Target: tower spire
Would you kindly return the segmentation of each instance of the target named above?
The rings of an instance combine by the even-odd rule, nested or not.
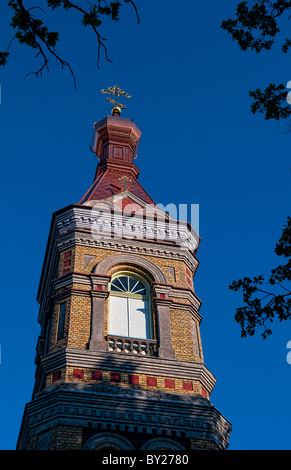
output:
[[[91,150],[95,154],[99,161],[97,166],[93,183],[78,204],[82,204],[110,197],[123,191],[128,190],[146,203],[149,204],[155,204],[153,200],[144,189],[138,180],[139,170],[134,162],[137,156],[137,152],[141,135],[141,132],[132,120],[121,117],[119,111],[126,106],[110,98],[106,99],[115,104],[112,109],[112,116],[107,116],[94,124],[94,131],[91,146]],[[104,93],[108,93],[114,96],[123,96],[129,99],[130,95],[116,86],[101,91]]]

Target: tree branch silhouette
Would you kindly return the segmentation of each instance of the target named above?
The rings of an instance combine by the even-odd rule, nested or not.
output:
[[[291,16],[291,1],[281,0],[274,1],[266,0],[258,0],[255,2],[251,2],[251,7],[248,6],[248,1],[239,2],[236,9],[235,19],[224,20],[221,25],[221,28],[228,32],[238,44],[243,51],[252,50],[259,53],[263,50],[269,51],[276,42],[281,31],[279,21],[285,19],[290,20]],[[251,107],[252,114],[259,113],[264,114],[266,120],[273,119],[277,120],[289,118],[291,114],[291,108],[286,99],[286,86],[282,83],[277,85],[270,83],[265,90],[257,89],[248,93],[253,100]],[[285,38],[281,46],[281,51],[286,54],[289,50],[291,46],[291,38]]]
[[[241,337],[253,336],[258,328],[263,328],[262,337],[265,339],[273,332],[268,325],[276,319],[280,321],[286,320],[291,318],[291,288],[290,284],[291,278],[291,217],[287,217],[287,222],[283,229],[281,237],[275,247],[275,253],[279,256],[283,256],[288,259],[286,264],[280,265],[271,271],[271,275],[266,283],[264,276],[260,275],[252,279],[248,277],[235,281],[228,287],[234,291],[242,290],[244,306],[236,309],[235,320],[241,327]]]
[[[35,58],[42,57],[42,62],[36,71],[28,73],[26,76],[33,74],[36,77],[40,77],[45,69],[49,72],[49,63],[51,56],[56,60],[56,64],[69,70],[73,78],[76,89],[76,77],[68,61],[61,57],[56,50],[57,43],[59,40],[59,33],[50,31],[40,18],[36,17],[32,12],[36,10],[45,11],[39,6],[25,7],[23,0],[9,0],[8,3],[13,12],[11,23],[12,28],[16,30],[16,32],[10,41],[8,46],[5,51],[0,52],[0,66],[6,66],[10,53],[10,49],[13,41],[17,40],[19,44],[25,45],[37,51],[36,52]],[[100,68],[101,51],[103,50],[106,61],[111,62],[108,55],[108,51],[105,43],[107,39],[102,36],[99,31],[102,24],[103,17],[110,17],[112,21],[119,21],[119,14],[122,3],[118,1],[113,1],[108,4],[105,0],[99,0],[93,3],[88,2],[88,8],[86,9],[80,6],[79,2],[73,2],[69,0],[46,0],[47,7],[53,10],[61,8],[67,11],[72,10],[79,12],[81,15],[81,24],[92,29],[97,39],[97,67]],[[138,24],[140,20],[135,3],[131,0],[123,0],[123,3],[127,3],[131,4],[135,11]]]

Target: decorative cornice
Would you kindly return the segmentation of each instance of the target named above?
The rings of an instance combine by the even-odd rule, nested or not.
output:
[[[188,300],[199,312],[199,310],[202,304],[202,302],[199,298],[191,289],[187,289],[174,286],[173,285],[170,293],[171,297],[184,299]]]
[[[46,375],[64,367],[70,366],[117,371],[121,370],[125,372],[160,376],[162,371],[162,376],[200,381],[202,385],[209,393],[213,390],[216,380],[212,373],[206,367],[203,363],[197,363],[186,361],[179,361],[170,359],[151,357],[149,356],[145,357],[137,356],[133,354],[127,354],[98,351],[84,350],[69,348],[62,348],[62,349],[46,355],[41,358],[41,363]]]
[[[69,210],[58,215],[56,219],[56,224],[59,236],[69,230],[82,229],[86,229],[90,231],[93,239],[98,240],[105,238],[115,240],[125,238],[133,240],[141,240],[146,241],[148,240],[173,242],[182,249],[188,250],[194,253],[197,249],[199,244],[199,237],[197,234],[187,222],[170,219],[164,219],[155,217],[136,214],[132,217],[121,212],[85,206],[80,207],[71,207]]]
[[[105,429],[115,433],[118,428],[121,433],[126,430],[151,436],[154,429],[158,436],[162,435],[180,437],[182,431],[186,439],[195,439],[209,441],[215,444],[218,449],[227,449],[231,427],[231,425],[208,400],[201,396],[177,395],[164,392],[157,392],[135,389],[126,389],[116,386],[89,386],[85,384],[77,384],[67,383],[55,386],[39,394],[26,406],[17,447],[20,451],[26,447],[29,437],[51,429],[56,426],[67,425],[81,427],[88,427],[88,422],[101,424],[101,429]]]
[[[89,297],[91,296],[91,292],[95,292],[96,291],[89,290],[77,289],[69,287],[58,293],[51,296],[51,299],[55,302],[57,302],[72,295],[77,296],[85,297]]]
[[[156,295],[158,298],[161,294],[165,296],[165,299],[168,299],[171,294],[172,286],[172,285],[165,284],[161,283],[154,282],[153,285],[153,291],[155,297]]]
[[[94,240],[88,230],[77,229],[75,230],[71,230],[55,238],[59,251],[65,250],[74,246],[77,244],[79,245],[119,251],[127,252],[171,259],[180,260],[184,262],[190,270],[193,277],[197,269],[199,262],[194,254],[186,250],[182,250],[178,247],[174,245],[151,240],[121,239],[114,240],[113,238],[101,238],[98,240]]]

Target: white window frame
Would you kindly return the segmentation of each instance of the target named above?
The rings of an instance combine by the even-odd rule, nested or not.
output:
[[[109,335],[134,338],[139,339],[143,339],[147,340],[154,339],[153,334],[153,323],[151,303],[151,291],[150,286],[146,279],[132,271],[120,271],[112,275],[111,281],[109,285],[109,291],[110,291],[108,307],[108,324],[107,326]],[[147,328],[146,337],[144,337],[129,335],[130,331],[130,327],[129,323],[130,317],[130,305],[129,300],[131,299],[142,300],[147,301],[147,305],[148,311],[146,329]],[[111,322],[111,298],[127,299],[126,313],[128,326],[127,333],[129,334],[120,334],[112,327]],[[129,276],[134,278],[142,282],[146,289],[148,295],[133,294],[129,292],[123,292],[111,291],[111,285],[113,280],[123,276]]]

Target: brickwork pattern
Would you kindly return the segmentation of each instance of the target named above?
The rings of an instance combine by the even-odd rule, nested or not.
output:
[[[175,359],[183,361],[187,361],[202,362],[201,358],[199,354],[194,354],[194,349],[196,345],[193,344],[193,336],[192,329],[193,319],[192,315],[188,312],[184,310],[171,309],[170,312],[171,325],[172,339],[172,345],[175,352]],[[197,346],[200,351],[201,349],[201,343],[200,340]]]
[[[151,261],[161,269],[165,276],[168,283],[180,287],[190,288],[188,283],[187,279],[189,279],[188,269],[183,261],[167,259],[162,257],[139,254],[141,256]],[[109,256],[112,254],[117,254],[119,250],[111,250],[91,247],[91,248],[77,245],[75,249],[75,254],[73,267],[74,271],[79,272],[90,273],[96,264],[104,258]],[[173,267],[175,270],[175,281],[166,267]],[[86,266],[85,260],[86,255],[95,256]],[[60,266],[63,261],[64,255],[60,257]],[[62,272],[62,268],[60,268],[60,272]],[[119,253],[123,253],[121,250]],[[193,288],[192,284],[191,288]]]
[[[59,302],[55,304],[53,319],[50,352],[54,351],[64,346],[87,349],[90,338],[91,300],[89,293],[91,289],[90,285],[76,282],[67,287],[72,288],[74,292],[79,291],[79,295],[72,295],[60,301],[67,301],[67,309],[65,327],[65,334],[63,340],[57,341]],[[171,325],[172,343],[178,360],[202,362],[203,358],[199,326],[197,324],[197,333],[198,343],[193,349],[193,335],[191,335],[193,319],[191,313],[186,310],[172,309],[171,314]],[[83,247],[76,244],[75,249],[65,250],[60,253],[60,264],[59,273],[61,277],[68,269],[71,271],[90,274],[95,265],[105,257],[116,254],[116,250]],[[189,280],[191,275],[190,271],[183,261],[165,259],[161,257],[145,256],[162,270],[168,282],[174,286],[190,289]],[[119,271],[130,270],[145,277],[150,281],[146,273],[136,267],[121,264],[112,268],[108,272],[109,276]],[[105,328],[104,335],[105,341],[107,336],[108,299],[105,303]],[[157,338],[157,326],[154,306],[152,305],[154,331]],[[172,301],[186,304],[190,302],[186,299],[169,297]],[[60,289],[57,294],[63,293],[65,289]],[[191,283],[192,291],[194,285]]]
[[[65,426],[57,426],[52,428],[50,432],[50,443],[49,450],[80,450],[82,447],[82,432],[83,432],[81,427]]]
[[[149,390],[160,390],[168,393],[198,395],[202,395],[207,398],[209,397],[208,393],[204,390],[199,381],[191,380],[187,378],[183,379],[166,376],[157,376],[119,371],[118,372],[103,369],[99,370],[87,368],[80,368],[68,367],[47,375],[46,388],[65,382],[72,383],[80,383],[96,385],[109,385],[118,386],[124,388],[135,388]]]
[[[200,439],[190,439],[190,443],[192,451],[193,450],[216,450],[218,449],[214,442]]]

